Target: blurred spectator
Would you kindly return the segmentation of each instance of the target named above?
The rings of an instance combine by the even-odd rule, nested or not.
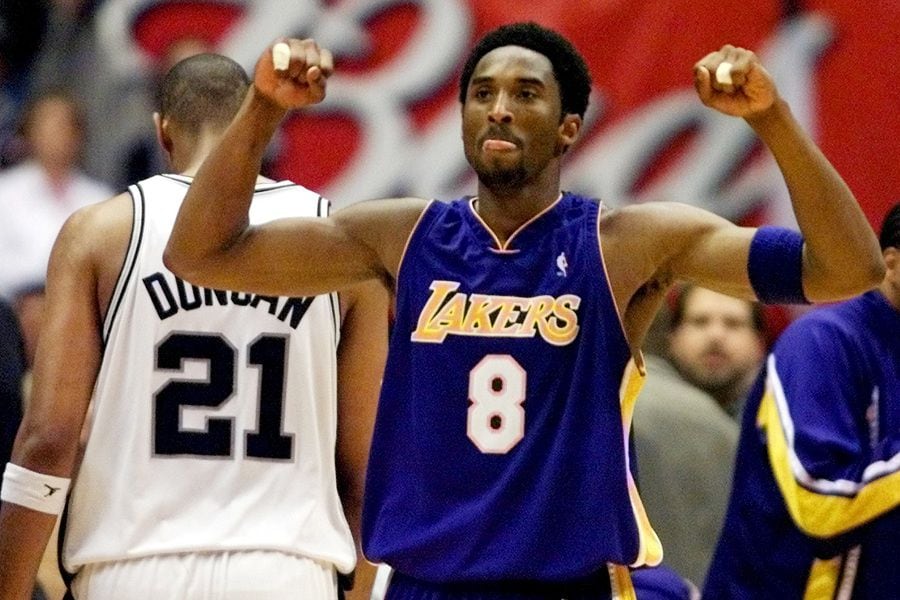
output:
[[[22,383],[25,370],[25,360],[23,344],[17,321],[10,305],[0,298],[0,464],[4,465],[9,461],[11,448],[22,416]]]
[[[30,159],[0,172],[0,252],[3,259],[0,268],[0,296],[13,299],[22,290],[33,290],[44,283],[50,251],[56,236],[66,218],[78,208],[111,196],[113,191],[103,184],[89,178],[78,169],[78,162],[83,144],[83,121],[78,106],[65,92],[52,91],[35,100],[25,111],[21,129]],[[30,327],[23,329],[27,347],[33,347],[38,330]]]
[[[0,81],[15,75],[20,74],[27,69],[42,43],[47,24],[48,7],[45,0],[4,0],[0,5]]]
[[[746,301],[695,286],[686,286],[676,297],[668,339],[668,358],[684,379],[714,397],[720,406],[733,418],[738,419],[745,397],[761,365],[765,351],[765,323],[761,306],[757,303]]]
[[[738,457],[727,516],[704,590],[706,598],[776,598],[786,600],[813,598],[893,599],[900,597],[900,570],[896,559],[900,532],[900,205],[896,204],[885,218],[880,240],[887,271],[880,288],[840,304],[811,311],[790,325],[779,338],[750,394],[742,421]]]
[[[95,10],[102,0],[49,0],[47,26],[43,43],[35,58],[29,74],[32,96],[41,90],[65,88],[85,111],[86,131],[86,146],[92,150],[84,156],[82,164],[88,174],[102,177],[105,170],[93,153],[102,140],[118,127],[110,127],[112,114],[101,100],[104,95],[109,93],[109,73],[101,58],[94,23]]]
[[[44,89],[49,85],[58,86],[71,81],[71,77],[79,73],[85,73],[84,68],[92,66],[83,62],[83,58],[95,43],[92,39],[94,36],[90,24],[96,2],[89,0],[50,0],[34,3],[43,6],[43,31],[40,45],[31,50],[33,63],[28,73],[35,89]]]
[[[48,11],[47,2],[43,0],[1,0],[0,5],[0,168],[7,163],[7,154],[15,136],[15,127],[20,108],[28,93],[29,71],[35,56],[42,44],[47,26]]]
[[[164,168],[165,162],[161,155],[132,157],[132,145],[136,139],[150,138],[150,149],[155,145],[152,120],[147,116],[153,112],[154,100],[150,91],[156,68],[149,62],[136,64],[129,70],[117,70],[113,63],[115,58],[105,44],[108,33],[100,24],[104,10],[115,12],[124,10],[122,0],[107,2],[103,0],[49,0],[48,24],[44,42],[29,71],[32,90],[56,89],[63,86],[85,112],[85,147],[90,149],[82,158],[81,165],[85,172],[118,188],[123,188],[134,180],[132,172],[140,173],[139,180]]]
[[[0,298],[0,464],[5,465],[9,460],[11,450],[22,415],[23,403],[23,381],[26,369],[26,363],[22,339],[17,320],[11,306]],[[36,589],[32,600],[44,600],[45,596],[40,589]],[[41,587],[45,585],[44,581],[50,578],[41,577]]]
[[[641,496],[648,515],[663,545],[665,563],[698,586],[702,584],[713,553],[715,541],[724,517],[738,436],[738,425],[724,413],[711,396],[683,380],[672,366],[660,356],[646,355],[645,360],[649,375],[636,403],[633,424]]]
[[[738,423],[725,412],[722,404],[723,392],[739,393],[745,379],[753,376],[760,366],[763,350],[761,314],[756,304],[688,285],[677,295],[671,315],[663,309],[647,339],[660,339],[665,347],[656,350],[670,356],[670,360],[651,354],[644,356],[649,375],[636,404],[633,422],[641,493],[648,515],[663,543],[666,563],[692,582],[702,584],[713,553],[715,540],[724,518],[738,437]],[[669,330],[665,337],[657,333],[662,327]]]

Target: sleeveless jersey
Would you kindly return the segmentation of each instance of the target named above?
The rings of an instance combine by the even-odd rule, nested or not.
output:
[[[337,496],[334,459],[336,431],[336,350],[339,332],[339,309],[335,294],[304,298],[274,297],[199,288],[176,278],[162,263],[163,250],[191,178],[163,174],[129,187],[134,209],[133,229],[127,253],[103,326],[104,353],[92,400],[92,420],[84,457],[72,489],[63,532],[62,561],[68,571],[90,563],[172,553],[264,549],[281,551],[333,563],[341,572],[352,570],[356,551]],[[291,216],[323,216],[328,202],[305,188],[286,182],[257,185],[250,213],[251,223]]]
[[[659,542],[646,520],[628,465],[628,437],[633,401],[644,379],[633,361],[605,273],[598,231],[599,203],[568,193],[527,223],[501,245],[466,198],[450,203],[432,202],[412,232],[398,272],[396,315],[370,457],[363,524],[366,557],[392,565],[397,571],[422,580],[437,582],[527,579],[557,581],[580,577],[606,568],[604,563],[631,564],[657,563],[661,557]]]

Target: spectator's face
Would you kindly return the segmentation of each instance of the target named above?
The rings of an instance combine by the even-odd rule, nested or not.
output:
[[[28,141],[32,154],[43,166],[51,168],[73,168],[77,163],[81,149],[82,139],[74,108],[68,101],[62,98],[50,97],[40,102],[35,108],[28,130]]]
[[[683,321],[669,335],[669,357],[685,378],[695,385],[711,393],[729,388],[744,381],[755,374],[763,358],[764,348],[762,337],[754,327],[751,303],[702,288],[691,288],[685,301]]]
[[[887,268],[885,277],[881,286],[882,291],[891,303],[900,311],[900,248],[893,247],[889,247],[883,251],[885,263]]]

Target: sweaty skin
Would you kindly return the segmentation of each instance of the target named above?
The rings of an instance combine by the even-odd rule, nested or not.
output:
[[[301,295],[324,292],[374,277],[392,288],[406,240],[427,202],[420,198],[401,198],[355,203],[324,221],[290,220],[259,227],[247,227],[246,212],[252,183],[266,145],[287,111],[321,101],[332,66],[332,55],[310,40],[290,40],[293,54],[288,72],[273,71],[270,50],[257,63],[255,82],[238,115],[199,172],[181,211],[165,254],[168,267],[198,285],[244,289],[260,293]],[[727,46],[696,63],[693,80],[700,100],[717,111],[744,118],[770,150],[782,170],[806,244],[803,259],[803,283],[806,296],[814,302],[845,298],[876,285],[884,271],[875,236],[849,189],[792,116],[787,104],[779,97],[773,81],[752,52]],[[558,198],[561,161],[565,150],[577,140],[582,120],[577,114],[560,117],[559,90],[549,60],[534,51],[509,45],[485,54],[474,71],[462,110],[464,152],[480,177],[476,207],[501,244],[522,224]],[[675,280],[685,280],[741,298],[755,299],[745,268],[754,228],[739,227],[704,210],[672,202],[629,206],[601,214],[600,230],[609,278],[630,344],[636,351],[666,291]],[[724,59],[733,64],[731,87],[712,82],[710,75]]]

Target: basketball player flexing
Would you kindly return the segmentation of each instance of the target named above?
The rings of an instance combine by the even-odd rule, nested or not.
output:
[[[769,75],[752,52],[728,45],[698,61],[693,75],[700,99],[711,108],[745,119],[773,154],[787,183],[802,233],[776,228],[744,228],[689,205],[653,202],[610,211],[597,202],[560,190],[560,164],[567,150],[578,138],[591,84],[584,61],[566,39],[536,24],[513,24],[490,32],[475,46],[461,75],[462,136],[466,157],[479,177],[477,195],[446,203],[412,197],[356,203],[327,219],[294,219],[259,225],[247,223],[252,186],[265,146],[287,111],[323,100],[332,55],[311,40],[283,40],[262,55],[243,108],[202,167],[182,206],[166,251],[166,265],[194,284],[273,294],[323,294],[356,282],[379,279],[396,294],[396,314],[369,464],[363,522],[365,556],[395,569],[388,599],[634,598],[627,567],[656,563],[662,558],[659,541],[646,519],[628,468],[628,434],[633,400],[645,376],[639,347],[654,314],[673,281],[684,280],[740,297],[775,301],[834,300],[874,287],[884,272],[877,240],[849,189],[793,118]],[[274,69],[272,50],[291,49],[287,68]]]
[[[336,573],[353,570],[357,552],[337,492],[336,448],[347,476],[348,515],[359,515],[371,424],[387,345],[387,293],[375,282],[320,296],[264,295],[195,287],[177,278],[162,265],[162,253],[178,209],[194,173],[238,110],[250,84],[246,74],[233,60],[208,53],[183,60],[171,69],[162,83],[160,111],[155,117],[159,138],[177,175],[161,175],[139,182],[117,197],[77,212],[63,228],[52,255],[47,284],[47,322],[37,360],[33,396],[4,476],[0,550],[0,599],[29,598],[35,572],[76,467],[80,433],[91,403],[86,442],[63,519],[61,553],[72,598],[275,600],[293,598],[332,600],[338,596]],[[248,218],[254,223],[287,216],[325,217],[328,201],[299,185],[254,177],[248,186],[254,203]]]

